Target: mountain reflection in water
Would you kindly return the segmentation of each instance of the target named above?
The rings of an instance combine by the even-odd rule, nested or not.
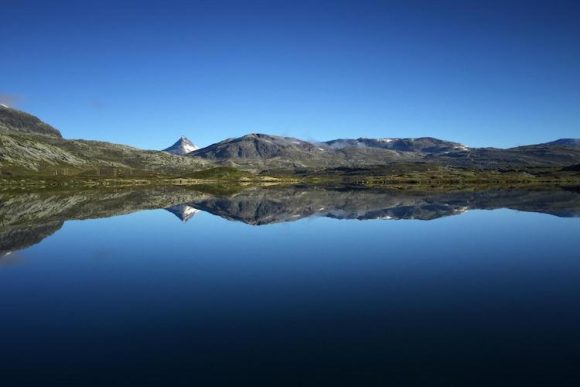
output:
[[[0,193],[0,256],[38,243],[59,230],[66,220],[93,219],[125,214],[147,209],[166,209],[185,222],[191,220],[200,210],[228,220],[241,222],[252,225],[264,225],[297,220],[316,216],[338,219],[370,220],[374,219],[389,220],[409,219],[430,220],[452,215],[457,215],[471,209],[483,209],[487,210],[505,208],[521,211],[544,213],[561,217],[580,217],[580,191],[576,189],[538,190],[505,190],[438,192],[391,191],[382,189],[322,188],[318,187],[250,188],[231,194],[208,193],[201,189],[188,187],[162,187],[133,190],[97,190],[77,192],[29,192],[14,194]]]

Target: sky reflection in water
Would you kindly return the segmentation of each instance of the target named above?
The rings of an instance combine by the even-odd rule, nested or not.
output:
[[[14,382],[74,381],[89,385],[108,383],[151,385],[206,385],[252,383],[300,385],[379,384],[431,385],[551,382],[571,386],[578,379],[573,355],[580,350],[580,339],[576,333],[580,322],[580,268],[579,252],[580,219],[502,209],[491,211],[476,210],[428,221],[347,221],[318,217],[257,227],[198,212],[185,224],[163,208],[107,218],[65,222],[61,229],[37,244],[13,254],[10,264],[0,267],[1,329],[0,370]]]

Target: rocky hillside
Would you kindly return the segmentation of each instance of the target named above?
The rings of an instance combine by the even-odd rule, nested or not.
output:
[[[490,148],[470,148],[459,143],[428,137],[416,138],[340,139],[323,142],[310,142],[295,138],[253,133],[241,137],[227,139],[198,150],[189,139],[183,137],[164,151],[146,151],[127,146],[95,141],[63,139],[58,130],[28,114],[2,106],[0,110],[0,176],[61,176],[149,176],[154,175],[177,176],[189,175],[193,172],[218,166],[234,167],[255,172],[297,173],[310,174],[329,170],[352,169],[364,170],[373,167],[390,168],[394,166],[404,166],[404,171],[427,171],[453,168],[476,170],[508,171],[515,170],[527,172],[537,168],[550,168],[554,171],[564,170],[573,171],[580,162],[580,139],[561,139],[553,142],[506,149]]]
[[[377,148],[403,152],[417,152],[431,154],[436,154],[448,152],[463,151],[469,150],[465,145],[458,143],[442,140],[430,137],[423,137],[421,138],[381,138],[377,139],[369,138],[347,139],[339,139],[329,141],[322,143],[336,149],[343,149],[352,147],[357,148]]]
[[[123,145],[87,140],[67,140],[62,137],[59,131],[44,123],[37,118],[13,109],[2,107],[0,113],[0,176],[32,176],[36,175],[47,176],[141,176],[155,174],[167,175],[182,174],[202,169],[210,162],[200,159],[181,157],[159,151],[146,151]]]
[[[325,143],[314,143],[294,138],[253,133],[238,138],[228,139],[190,153],[189,156],[206,159],[219,163],[225,163],[231,165],[243,167],[268,168],[289,168],[293,169],[308,168],[316,169],[337,166],[355,166],[381,164],[389,162],[412,160],[418,158],[410,152],[402,152],[371,147],[331,146]]]
[[[317,143],[304,141],[299,139],[261,134],[250,134],[238,138],[228,139],[190,153],[189,156],[206,159],[213,162],[243,167],[269,169],[283,168],[292,169],[363,168],[370,166],[401,164],[430,164],[440,167],[479,169],[520,169],[540,167],[558,167],[563,168],[580,163],[580,140],[566,139],[549,143],[508,149],[488,148],[470,148],[458,143],[428,137],[420,138],[340,139]]]
[[[61,134],[58,130],[43,122],[38,118],[27,113],[14,109],[12,109],[0,104],[0,133],[24,133],[51,136],[53,137],[62,138]]]

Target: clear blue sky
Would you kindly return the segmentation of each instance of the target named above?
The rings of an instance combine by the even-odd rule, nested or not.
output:
[[[65,137],[99,139],[153,149],[167,147],[183,133],[200,145],[256,131],[319,140],[343,137],[400,137],[431,136],[459,141],[472,146],[511,146],[566,137],[580,137],[580,0],[462,1],[274,1],[52,1],[8,0],[0,5],[0,99],[38,116],[62,130]]]

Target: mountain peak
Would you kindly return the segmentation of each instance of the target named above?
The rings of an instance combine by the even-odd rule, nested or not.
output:
[[[574,146],[572,147],[580,146],[580,139],[568,138],[562,138],[560,139],[546,143],[546,145],[565,146]]]
[[[173,145],[163,150],[163,151],[174,154],[179,155],[184,155],[196,150],[199,149],[194,143],[185,136],[181,136]]]

